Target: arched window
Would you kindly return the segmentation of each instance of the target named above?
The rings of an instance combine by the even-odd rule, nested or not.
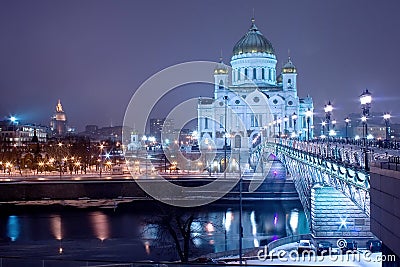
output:
[[[245,77],[246,75],[245,79],[249,79],[247,77],[248,73],[248,69],[246,67],[245,70]]]
[[[224,87],[223,81],[221,80],[220,79],[219,85],[219,89],[223,89]]]
[[[266,69],[262,68],[262,78],[264,81],[265,77],[265,70]]]
[[[253,68],[253,78],[255,81],[256,77],[256,68]]]
[[[268,77],[269,75],[268,79],[271,80],[272,80],[272,72],[270,68],[269,70],[269,74]]]
[[[237,80],[239,81],[241,79],[240,75],[241,77],[240,73],[240,69],[238,69],[237,72]]]
[[[288,83],[291,84],[291,79],[288,79]]]

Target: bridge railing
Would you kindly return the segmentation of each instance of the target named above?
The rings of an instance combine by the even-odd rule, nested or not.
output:
[[[331,150],[328,145],[305,142],[297,142],[294,140],[281,140],[279,144],[269,143],[265,145],[276,150],[275,154],[285,165],[294,178],[297,191],[302,194],[301,200],[305,210],[310,210],[309,192],[314,184],[322,184],[331,186],[341,191],[369,216],[370,210],[369,200],[370,178],[369,174],[364,167],[364,157],[360,154],[356,152],[352,152],[346,149],[340,150]]]

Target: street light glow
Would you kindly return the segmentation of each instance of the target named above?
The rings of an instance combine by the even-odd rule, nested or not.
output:
[[[325,113],[329,113],[333,111],[333,107],[330,101],[329,101],[327,105],[325,105],[324,109]]]
[[[384,120],[389,120],[391,117],[392,116],[388,113],[385,113],[383,116]]]
[[[360,96],[360,101],[361,105],[367,105],[371,103],[372,102],[372,98],[371,94],[368,90],[367,88]]]

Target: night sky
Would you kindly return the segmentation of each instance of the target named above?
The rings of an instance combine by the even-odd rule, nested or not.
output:
[[[0,118],[16,115],[25,122],[47,124],[60,97],[70,123],[80,131],[88,124],[96,124],[100,126],[121,125],[125,109],[136,88],[154,73],[177,63],[196,60],[206,60],[217,61],[222,51],[225,62],[229,62],[234,44],[248,31],[254,7],[256,24],[260,30],[274,45],[278,61],[278,70],[286,62],[289,50],[292,59],[298,70],[298,90],[300,98],[310,94],[313,98],[316,112],[322,113],[324,104],[330,99],[335,107],[333,117],[341,121],[348,113],[360,112],[358,97],[366,87],[373,93],[374,100],[371,112],[389,112],[400,118],[399,99],[399,86],[400,0],[330,0],[284,1],[280,0],[256,1],[106,1],[13,0],[7,1],[1,0],[0,5]],[[191,86],[168,104],[197,96],[212,96],[209,88]]]

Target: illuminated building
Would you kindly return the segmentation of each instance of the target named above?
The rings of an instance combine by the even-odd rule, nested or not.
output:
[[[56,106],[56,111],[52,118],[51,117],[50,127],[53,134],[53,135],[60,136],[65,135],[67,132],[67,118],[60,101],[59,99],[58,102]]]
[[[281,73],[277,74],[277,61],[275,51],[271,43],[257,28],[253,19],[250,29],[236,44],[233,49],[233,55],[230,62],[231,68],[227,67],[222,61],[216,66],[214,73],[215,85],[213,98],[200,98],[198,104],[198,129],[200,134],[201,142],[208,143],[208,139],[212,140],[217,148],[223,148],[225,143],[225,136],[228,136],[227,147],[248,149],[259,144],[263,138],[272,137],[296,137],[305,138],[308,128],[312,139],[313,119],[313,101],[311,97],[299,98],[297,93],[297,70],[290,57],[282,68]],[[311,113],[311,117],[307,120],[307,114]]]

